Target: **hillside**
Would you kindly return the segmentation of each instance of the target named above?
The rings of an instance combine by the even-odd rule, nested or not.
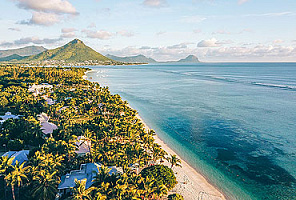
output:
[[[176,62],[185,63],[200,63],[199,59],[197,57],[193,55],[188,55],[190,56],[185,57],[187,58],[181,59],[178,61]]]
[[[6,57],[2,57],[0,58],[0,62],[11,61],[17,61],[23,59],[24,57],[17,54],[12,54],[14,55],[10,55]]]
[[[75,39],[63,46],[55,49],[45,51],[39,54],[31,56],[21,60],[20,62],[27,63],[36,63],[57,64],[64,64],[68,63],[73,64],[118,64],[118,63],[106,57],[87,46],[80,40],[76,39]]]
[[[10,56],[15,54],[21,56],[28,56],[35,55],[44,51],[47,50],[47,49],[41,46],[30,46],[21,48],[5,50],[0,50],[0,58],[2,58]]]
[[[105,56],[116,61],[122,62],[133,63],[154,63],[158,62],[154,60],[154,59],[146,57],[147,56],[141,55],[126,57],[120,57],[108,54]]]

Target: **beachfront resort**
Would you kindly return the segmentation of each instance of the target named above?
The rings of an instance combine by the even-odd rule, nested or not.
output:
[[[82,199],[86,198],[109,199],[184,199],[178,192],[186,194],[182,188],[190,184],[189,179],[184,181],[176,180],[177,173],[186,176],[180,171],[174,171],[181,168],[181,161],[176,155],[167,153],[161,146],[155,142],[155,131],[146,128],[138,117],[136,111],[132,109],[117,95],[110,94],[108,88],[102,87],[97,83],[92,83],[82,78],[87,69],[81,68],[50,68],[6,66],[0,68],[1,80],[1,125],[0,141],[1,145],[0,172],[0,190],[1,198],[17,200],[26,199]],[[17,76],[13,76],[16,72]]]

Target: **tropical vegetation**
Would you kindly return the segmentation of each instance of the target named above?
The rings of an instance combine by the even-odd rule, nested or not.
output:
[[[115,166],[122,169],[122,173],[109,175],[109,167],[101,167],[97,173],[93,182],[92,187],[86,188],[84,181],[76,181],[76,187],[72,188],[71,194],[62,198],[75,199],[95,199],[99,200],[110,199],[126,200],[131,199],[159,199],[167,195],[168,191],[172,189],[176,183],[176,179],[171,168],[160,164],[163,159],[167,159],[167,154],[159,145],[154,142],[154,130],[145,131],[143,123],[136,117],[136,111],[130,108],[127,102],[122,100],[119,95],[110,93],[108,87],[102,87],[97,83],[92,83],[81,78],[88,69],[83,68],[39,67],[25,67],[10,65],[0,67],[0,116],[8,112],[18,116],[18,118],[5,120],[0,126],[0,151],[27,149],[30,150],[28,162],[13,164],[13,158],[0,157],[0,199],[26,200],[31,199],[49,200],[54,199],[57,193],[57,187],[61,181],[60,177],[72,170],[77,170],[82,163],[100,163],[104,166]],[[50,121],[59,127],[50,136],[42,133],[41,126],[37,116],[41,113],[45,113],[50,116]],[[82,156],[76,154],[77,147],[76,143],[79,136],[83,136],[84,140],[91,141],[90,152]],[[31,85],[43,83],[53,85],[52,89],[44,89],[37,96],[27,90]],[[171,156],[172,166],[177,166],[180,162]],[[47,102],[48,97],[56,103],[50,106]]]

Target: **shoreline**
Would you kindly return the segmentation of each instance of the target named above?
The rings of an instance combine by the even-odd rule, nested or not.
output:
[[[181,194],[184,198],[184,200],[197,200],[205,198],[215,200],[226,200],[225,194],[224,194],[208,181],[205,176],[200,173],[196,170],[184,160],[162,140],[156,134],[154,135],[155,143],[160,144],[162,149],[166,151],[169,154],[176,155],[181,161],[182,168],[180,167],[172,167],[175,174],[176,178],[178,182],[174,189],[168,193],[177,193]],[[143,123],[145,130],[150,130],[149,126],[145,123],[142,117],[137,112],[136,117]],[[169,166],[170,164],[165,160],[163,164]],[[132,107],[128,104],[129,107],[134,110]]]
[[[191,166],[181,157],[173,150],[162,140],[161,140],[156,133],[154,136],[155,142],[160,145],[162,149],[166,151],[169,154],[176,155],[181,161],[182,168],[180,167],[173,167],[174,172],[178,183],[177,184],[172,191],[167,194],[173,193],[177,193],[181,194],[184,198],[184,200],[197,200],[205,198],[215,200],[226,200],[225,195],[212,184],[208,181],[206,177],[200,173]],[[143,119],[139,114],[137,110],[135,111],[137,112],[136,116],[141,122],[143,124],[146,131],[150,129]],[[86,72],[82,79],[88,80],[87,74],[96,70],[91,70]],[[170,166],[169,162],[164,159],[164,165]],[[136,110],[129,105],[128,103],[127,106],[134,110]]]

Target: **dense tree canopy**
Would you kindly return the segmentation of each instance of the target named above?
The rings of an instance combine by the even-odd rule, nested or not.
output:
[[[94,199],[156,199],[167,194],[168,190],[172,189],[176,183],[176,179],[171,169],[161,165],[148,167],[150,163],[155,163],[164,158],[167,154],[159,145],[154,142],[154,130],[145,131],[143,124],[136,116],[136,111],[130,108],[126,102],[122,100],[120,96],[111,94],[107,87],[102,87],[97,83],[92,83],[81,78],[88,69],[79,68],[27,67],[7,66],[0,68],[0,115],[4,115],[8,111],[18,116],[18,119],[9,119],[0,125],[0,147],[1,151],[10,150],[30,149],[29,160],[25,165],[29,167],[22,170],[21,183],[13,181],[12,175],[16,173],[16,169],[6,157],[0,157],[0,199],[54,199],[61,176],[70,171],[78,169],[81,163],[97,162],[107,166],[116,166],[122,169],[122,174],[109,176],[106,168],[101,168],[91,188],[86,189],[83,181],[76,182],[77,186],[73,190],[72,194],[69,198],[76,199],[80,197]],[[49,135],[43,135],[38,117],[39,113],[45,113],[50,117],[49,121],[59,128]],[[82,156],[77,156],[77,139],[81,135],[84,139],[91,142],[90,152]],[[49,84],[53,87],[44,89],[37,94],[27,91],[31,85],[44,83]],[[51,106],[45,99],[50,99],[54,102]],[[134,164],[138,169],[130,168]]]

